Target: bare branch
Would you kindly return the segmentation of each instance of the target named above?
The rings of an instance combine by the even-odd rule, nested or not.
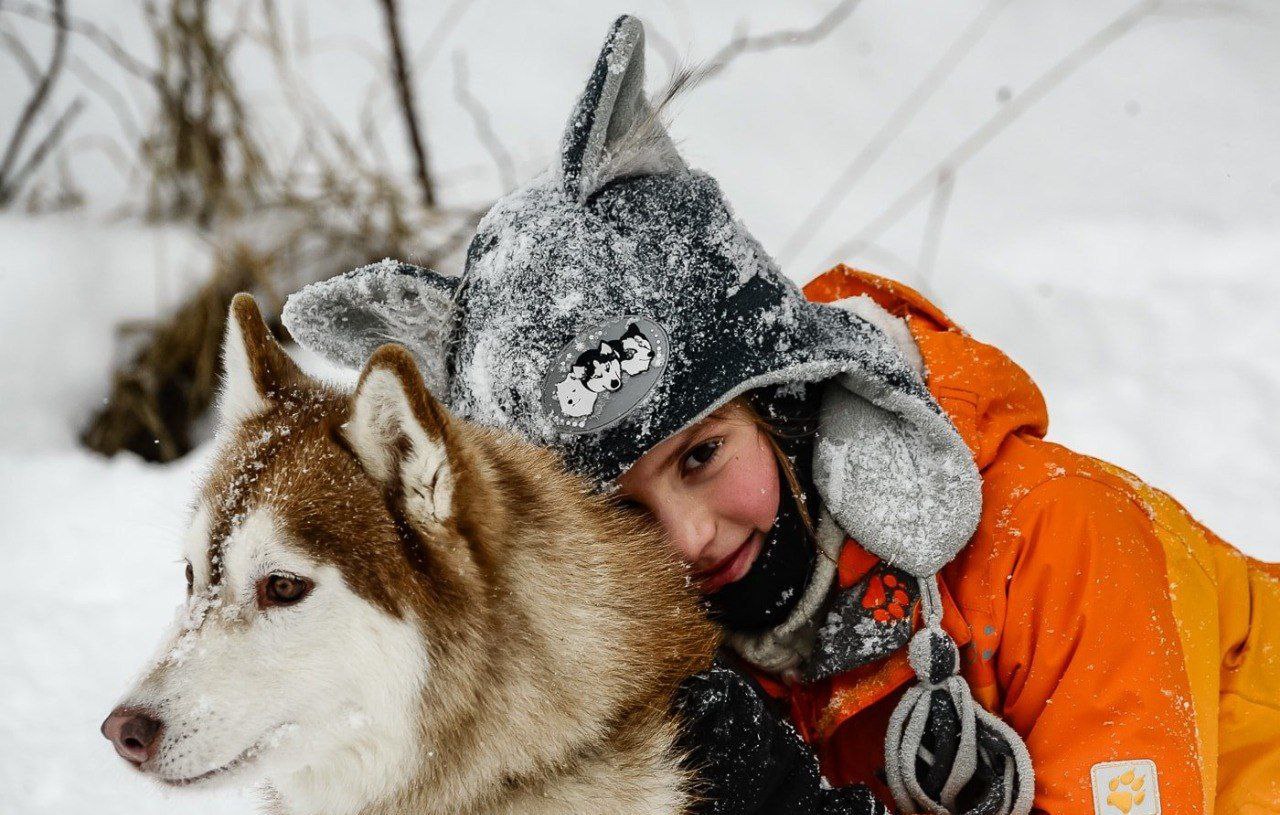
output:
[[[366,93],[357,119],[359,123],[359,132],[364,143],[367,147],[374,165],[386,168],[391,166],[387,149],[383,137],[383,124],[376,111],[377,107],[377,90],[381,83],[375,83],[371,85]]]
[[[0,187],[0,207],[7,205],[22,188],[35,169],[37,169],[64,134],[66,128],[84,108],[84,101],[77,97],[53,124],[43,139],[38,143],[25,160]]]
[[[948,168],[944,168],[938,175],[922,241],[918,271],[920,288],[926,292],[931,282],[937,259],[942,228],[946,218],[955,183],[955,174]]]
[[[743,27],[737,30],[731,40],[709,58],[695,74],[695,82],[700,83],[722,72],[734,61],[744,54],[768,51],[784,47],[794,47],[812,44],[824,38],[849,17],[859,4],[861,0],[841,0],[814,24],[806,28],[784,30],[753,37],[748,35]]]
[[[423,141],[414,99],[414,93],[404,52],[398,18],[397,0],[380,0],[384,13],[387,36],[392,54],[393,80],[398,92],[401,112],[405,125],[424,205],[432,208],[435,204],[435,194],[428,168],[426,149]]]
[[[66,16],[65,24],[69,31],[84,37],[91,42],[131,74],[153,85],[159,83],[159,78],[154,70],[133,56],[116,40],[101,28],[87,20]],[[55,15],[43,8],[32,3],[8,1],[0,5],[0,10],[9,11],[17,15],[55,26],[59,25]]]
[[[342,160],[350,166],[362,163],[359,152],[347,136],[336,117],[298,73],[290,54],[290,44],[287,40],[274,2],[263,0],[263,11],[267,29],[261,41],[272,57],[279,80],[286,88],[285,103],[301,128],[303,144],[294,157],[295,163],[318,145],[317,133],[327,136],[340,153]]]
[[[65,0],[52,0],[52,15],[55,25],[53,46],[49,63],[19,116],[0,162],[0,204],[11,199],[17,189],[11,177],[14,165],[25,142],[29,131],[37,116],[48,101],[50,91],[60,75],[64,64],[68,33]]]
[[[127,151],[117,140],[105,134],[97,134],[81,135],[67,143],[67,151],[76,154],[91,151],[99,152],[111,167],[117,171],[126,181],[137,177],[140,171],[136,158]]]
[[[938,89],[953,72],[958,64],[989,29],[998,14],[1010,4],[1011,0],[990,0],[978,15],[969,23],[917,85],[903,100],[879,129],[832,182],[789,237],[778,256],[783,264],[790,262],[827,221],[839,205],[852,191],[864,176],[915,117]]]
[[[445,10],[440,19],[414,57],[415,68],[424,75],[434,62],[437,55],[443,50],[443,46],[467,12],[474,4],[474,0],[454,0]]]
[[[838,258],[855,254],[903,217],[916,203],[933,189],[939,174],[946,169],[954,172],[984,148],[1010,125],[1078,70],[1160,8],[1163,0],[1141,0],[1097,32],[1032,82],[1027,89],[1007,103],[878,215],[862,228],[856,236],[839,247],[832,256]]]
[[[454,53],[455,97],[461,107],[470,115],[478,138],[492,158],[497,168],[500,184],[503,192],[511,191],[516,185],[516,170],[511,156],[493,129],[489,112],[470,92],[466,59],[464,54],[459,51]]]
[[[0,36],[28,79],[33,85],[37,85],[41,79],[41,72],[37,62],[20,38],[12,31],[8,25],[4,25],[3,29],[0,29]]]
[[[103,77],[101,71],[95,70],[73,54],[68,64],[71,71],[87,86],[98,94],[112,110],[126,137],[132,142],[137,143],[141,138],[141,129],[127,101],[114,84]]]

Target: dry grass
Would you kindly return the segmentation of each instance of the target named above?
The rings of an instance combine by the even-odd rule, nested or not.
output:
[[[239,291],[257,289],[270,278],[275,259],[260,254],[241,244],[217,256],[214,276],[168,319],[160,323],[124,327],[121,331],[141,340],[137,351],[113,375],[110,395],[104,407],[93,417],[81,435],[81,441],[90,448],[109,455],[127,449],[153,461],[173,461],[192,448],[191,428],[215,398],[220,369],[218,354],[230,299]]]
[[[152,129],[138,147],[149,180],[145,215],[152,220],[191,220],[205,228],[225,218],[244,216],[263,201],[270,173],[252,120],[241,97],[231,64],[241,42],[240,23],[218,32],[210,13],[210,0],[173,0],[161,8],[147,1],[142,8],[158,54],[158,64],[148,77],[157,107]]]
[[[73,20],[69,29],[117,60],[150,98],[154,116],[136,146],[144,193],[140,215],[144,220],[191,223],[209,238],[214,257],[212,278],[164,320],[121,327],[121,342],[132,350],[113,374],[108,399],[81,434],[84,445],[108,456],[127,449],[151,461],[172,461],[199,443],[192,428],[216,396],[221,338],[230,298],[239,291],[255,291],[271,312],[277,312],[287,292],[375,259],[393,255],[447,270],[457,265],[482,209],[449,210],[423,198],[421,179],[403,179],[318,104],[294,69],[295,44],[287,43],[272,0],[217,6],[208,0],[173,0],[159,4],[143,0],[142,9],[159,59],[154,67],[137,60],[100,29],[83,20]],[[270,54],[304,138],[291,155],[268,159],[269,132],[242,100],[233,66],[239,48],[261,46]],[[413,81],[402,58],[386,78],[395,86]]]

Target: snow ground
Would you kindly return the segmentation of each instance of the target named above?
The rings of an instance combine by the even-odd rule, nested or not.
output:
[[[1004,348],[1036,377],[1050,401],[1052,438],[1116,462],[1174,494],[1198,517],[1251,555],[1280,561],[1280,432],[1271,417],[1280,399],[1280,239],[1280,54],[1274,47],[1280,16],[1261,3],[1239,3],[1232,14],[1182,14],[1149,21],[1097,58],[958,172],[932,275],[922,281],[917,261],[927,201],[885,234],[874,252],[837,257],[834,251],[999,107],[1003,88],[1016,97],[1039,72],[1128,6],[1111,0],[1067,5],[1041,0],[1011,3],[912,126],[802,248],[782,252],[812,203],[982,5],[865,2],[831,38],[808,49],[748,56],[680,103],[674,131],[691,161],[718,176],[739,213],[798,281],[842,258],[922,286],[971,332]],[[96,731],[102,718],[148,654],[183,590],[177,543],[201,455],[161,468],[124,456],[107,462],[77,449],[74,434],[105,389],[116,321],[166,311],[208,268],[200,238],[175,228],[141,228],[87,215],[0,218],[0,646],[0,813],[251,812],[252,800],[238,792],[165,795],[126,772]],[[662,2],[572,4],[478,3],[466,11],[443,50],[465,49],[476,97],[486,100],[525,177],[545,163],[612,15],[632,9],[694,59],[710,53],[742,18],[757,32],[805,25],[829,7],[826,2],[677,4]],[[362,55],[381,25],[375,13],[351,15],[347,4],[310,4],[310,32],[318,47],[308,75],[340,116],[358,109],[376,70]],[[434,158],[451,200],[479,200],[497,193],[496,180],[467,120],[452,102],[450,65],[437,58],[423,80]],[[100,154],[86,148],[73,165],[80,181],[107,198],[128,186]],[[85,10],[134,44],[141,41],[131,4],[118,0]],[[408,3],[405,29],[424,38],[440,8]],[[114,121],[99,103],[88,110],[83,126],[110,132]],[[21,98],[0,92],[0,122],[9,122]],[[387,149],[400,150],[399,122],[388,120]],[[0,88],[16,87],[13,65],[0,63]],[[279,92],[263,82],[257,104],[270,105]],[[655,53],[649,63],[659,77],[665,62]]]

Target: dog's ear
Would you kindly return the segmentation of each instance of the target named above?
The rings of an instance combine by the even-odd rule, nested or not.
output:
[[[223,346],[224,380],[219,402],[219,416],[224,423],[236,422],[265,411],[287,388],[303,384],[307,378],[271,334],[253,297],[243,291],[233,298],[229,311]]]
[[[428,391],[413,356],[402,346],[388,343],[375,351],[363,371],[353,399],[351,417],[343,429],[345,437],[367,472],[383,484],[398,483],[407,509],[414,518],[430,523],[440,523],[450,517],[454,478],[448,455],[452,420],[446,409]]]

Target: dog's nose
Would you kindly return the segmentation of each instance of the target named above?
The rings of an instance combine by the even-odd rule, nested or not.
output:
[[[102,734],[111,741],[118,755],[138,766],[154,755],[154,750],[163,729],[163,723],[148,710],[136,708],[117,708],[106,718],[101,727]]]

